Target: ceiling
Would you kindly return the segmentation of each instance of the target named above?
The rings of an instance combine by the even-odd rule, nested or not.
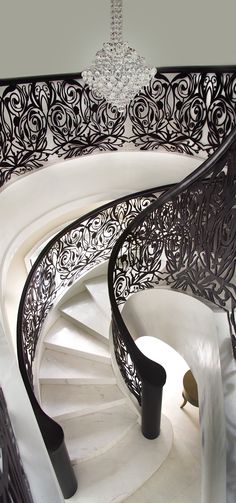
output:
[[[0,78],[19,76],[74,72],[80,71],[92,62],[95,53],[101,46],[104,41],[109,39],[110,0],[43,0],[39,2],[35,0],[6,1],[1,0],[0,62]],[[124,22],[124,38],[144,56],[149,64],[157,66],[235,64],[235,24],[236,4],[235,0],[226,0],[219,2],[212,0],[181,0],[177,2],[172,0],[123,0]]]

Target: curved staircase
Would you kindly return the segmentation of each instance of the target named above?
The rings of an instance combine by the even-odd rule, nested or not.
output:
[[[77,286],[77,292],[70,298],[62,299],[57,309],[58,317],[49,330],[43,342],[44,348],[39,371],[40,393],[42,408],[63,427],[67,448],[78,479],[78,491],[70,501],[101,503],[124,501],[149,479],[160,466],[169,454],[172,444],[172,428],[168,419],[163,417],[160,437],[151,442],[140,434],[140,412],[119,387],[117,376],[113,370],[109,344],[110,308],[105,274],[101,274],[101,269],[94,269],[94,277],[85,278]]]
[[[165,150],[164,158],[177,151],[189,158],[208,159],[183,181],[174,158],[174,170],[178,175],[169,178],[170,169],[161,169],[165,183],[176,183],[167,193],[159,176],[159,165],[155,169],[153,185],[146,170],[141,182],[136,167],[131,177],[130,165],[121,172],[112,161],[113,170],[88,169],[76,162],[70,168],[77,171],[75,184],[63,162],[50,171],[48,191],[36,212],[29,212],[30,204],[34,207],[35,191],[29,191],[32,199],[21,205],[20,224],[22,243],[41,219],[42,211],[47,221],[47,203],[52,214],[80,206],[87,209],[87,204],[103,202],[103,206],[91,211],[70,225],[49,242],[38,258],[26,281],[21,298],[17,324],[17,346],[20,371],[49,455],[65,497],[75,493],[76,483],[64,442],[64,431],[69,452],[78,476],[79,488],[72,501],[92,503],[122,501],[149,503],[158,498],[160,503],[193,502],[192,493],[176,494],[168,480],[172,477],[174,486],[178,485],[176,471],[172,471],[169,457],[162,487],[152,484],[152,492],[137,493],[137,489],[160,465],[165,456],[160,459],[161,444],[166,456],[170,448],[170,425],[163,420],[161,437],[151,442],[138,435],[139,411],[129,399],[129,391],[124,392],[113,359],[114,354],[128,388],[142,405],[142,416],[155,418],[157,389],[165,381],[158,365],[141,351],[125,323],[123,304],[139,291],[162,287],[196,297],[224,311],[228,323],[215,336],[218,357],[214,359],[207,349],[200,360],[210,371],[213,366],[219,373],[219,383],[215,382],[211,374],[204,382],[205,390],[200,390],[200,408],[202,443],[202,502],[218,503],[235,501],[235,448],[235,392],[236,324],[234,314],[236,304],[235,291],[235,189],[236,169],[235,90],[236,68],[207,68],[158,72],[149,89],[137,97],[124,116],[110,115],[109,107],[101,101],[94,104],[94,98],[79,79],[53,77],[51,82],[3,82],[2,116],[5,151],[0,183],[5,185],[11,178],[46,165],[47,161],[59,160],[103,150]],[[44,117],[46,127],[39,126],[32,148],[28,150],[28,128],[24,138],[22,125],[33,104],[37,104],[34,114]],[[4,233],[2,258],[5,286],[8,255],[16,253],[19,230],[17,226],[11,236],[8,225]],[[110,358],[109,341],[110,314],[108,315],[106,283],[93,268],[109,259],[109,293],[112,309],[113,339]],[[80,128],[69,132],[67,140],[61,133],[61,128],[54,120],[53,107],[59,100],[69,124],[84,124],[84,137]],[[211,441],[212,419],[218,418],[215,430],[218,443]],[[19,108],[15,99],[15,84],[20,97],[26,97]],[[156,192],[144,189],[156,184],[158,179],[162,188]],[[63,190],[52,197],[53,180]],[[184,486],[190,488],[194,476],[190,474]],[[224,413],[223,421],[219,422],[218,404]],[[209,416],[206,399],[216,413]],[[126,195],[135,189],[139,191],[132,199]],[[12,127],[9,141],[8,116]],[[13,208],[6,196],[6,208]],[[91,184],[91,172],[97,174]],[[170,417],[175,417],[174,408]]]

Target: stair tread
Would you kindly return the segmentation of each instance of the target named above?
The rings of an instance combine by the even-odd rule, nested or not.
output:
[[[40,382],[43,383],[47,382],[56,384],[62,382],[73,382],[77,381],[82,384],[90,383],[95,382],[93,383],[107,384],[116,382],[114,374],[111,366],[100,362],[85,359],[71,354],[60,352],[54,350],[46,349],[44,352],[40,367],[39,376]]]
[[[67,351],[71,353],[78,353],[82,356],[87,358],[111,363],[110,362],[110,354],[107,345],[90,334],[80,327],[76,327],[70,322],[64,318],[60,317],[49,330],[44,340],[45,346],[59,350]]]
[[[61,418],[61,419],[83,415],[110,407],[110,406],[125,402],[124,396],[116,385],[112,384],[99,385],[95,384],[74,384],[41,384],[41,399],[43,409],[50,415],[55,418]]]
[[[111,318],[110,313],[111,309],[110,308],[110,303],[108,291],[107,279],[107,275],[103,274],[104,275],[97,276],[88,280],[84,282],[84,285],[99,307],[102,310],[106,317]]]
[[[141,435],[139,424],[135,424],[129,432],[115,445],[111,449],[97,457],[79,463],[74,465],[74,471],[80,482],[79,491],[71,499],[71,503],[95,503],[107,503],[124,501],[149,479],[153,473],[157,471],[166,459],[171,449],[173,433],[171,425],[168,419],[163,416],[161,434],[157,439],[150,441]]]
[[[109,334],[110,320],[103,313],[92,297],[87,291],[82,291],[84,292],[79,293],[72,298],[66,302],[61,307],[61,312],[70,318],[81,326],[85,327],[88,331],[94,335],[107,340],[109,338]]]
[[[81,417],[78,417],[66,420],[60,422],[65,434],[65,439],[70,458],[73,463],[82,461],[98,455],[110,448],[126,434],[129,430],[137,421],[137,415],[125,404],[114,407],[95,413]]]

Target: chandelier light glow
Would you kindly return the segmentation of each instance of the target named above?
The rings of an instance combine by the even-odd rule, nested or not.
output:
[[[150,68],[146,66],[145,59],[139,55],[133,48],[130,48],[127,42],[123,42],[122,31],[123,18],[122,17],[122,0],[111,0],[111,29],[110,42],[103,43],[103,48],[97,52],[95,60],[91,67],[81,73],[85,82],[98,98],[104,97],[109,104],[117,107],[119,112],[124,113],[128,104],[144,87],[148,85],[151,79],[156,73],[156,68]]]

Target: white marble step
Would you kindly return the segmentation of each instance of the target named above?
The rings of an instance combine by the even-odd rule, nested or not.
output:
[[[109,318],[107,318],[88,292],[84,291],[78,294],[61,306],[61,311],[62,315],[67,317],[79,326],[84,328],[100,340],[108,342],[110,321]]]
[[[86,359],[98,361],[110,364],[111,359],[107,345],[97,339],[82,328],[74,325],[64,318],[60,317],[50,329],[47,334],[44,340],[45,347],[51,349],[55,349],[58,351],[66,352],[71,354],[78,355]]]
[[[70,458],[74,464],[84,460],[86,460],[101,454],[121,440],[123,437],[137,421],[137,415],[130,410],[126,403],[122,405],[110,408],[106,410],[81,417],[78,417],[66,420],[60,422],[65,434],[65,439]]]
[[[84,285],[89,292],[92,297],[102,311],[109,320],[111,319],[111,313],[110,302],[109,298],[107,281],[107,277],[105,274],[90,279],[84,282]]]
[[[83,358],[69,354],[48,349],[47,348],[44,352],[40,367],[39,375],[40,383],[58,384],[62,383],[81,384],[115,384],[116,380],[111,366],[93,360],[89,361]]]
[[[60,384],[41,384],[41,403],[44,410],[52,417],[58,420],[68,419],[77,416],[81,416],[106,409],[126,402],[126,400],[116,385],[100,385],[88,384],[84,385]]]
[[[168,419],[163,416],[161,434],[157,439],[151,441],[144,438],[140,432],[140,427],[137,423],[113,448],[97,457],[79,463],[74,466],[75,473],[79,481],[79,488],[77,493],[70,499],[70,503],[116,503],[124,501],[149,479],[160,467],[167,457],[171,449],[172,443],[172,428]],[[146,502],[153,502],[159,500],[159,494],[147,496]],[[160,494],[160,501],[165,501]],[[169,483],[168,476],[165,484]]]

